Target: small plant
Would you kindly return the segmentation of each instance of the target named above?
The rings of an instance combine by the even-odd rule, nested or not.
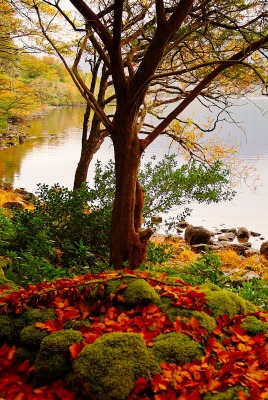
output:
[[[179,275],[186,281],[194,285],[203,284],[201,283],[210,282],[215,284],[221,287],[223,287],[229,282],[229,278],[222,272],[221,268],[222,264],[218,256],[214,253],[208,249],[206,249],[206,252],[202,252],[200,257],[192,264],[187,268],[187,272]]]
[[[169,260],[173,255],[173,249],[172,245],[168,243],[158,244],[157,245],[152,242],[149,242],[148,244],[147,257],[147,261],[152,262],[150,263],[157,264],[162,263]]]
[[[241,296],[246,299],[250,301],[256,305],[268,310],[268,289],[267,282],[265,282],[259,279],[253,278],[252,280],[243,282],[239,286],[235,287],[232,288],[232,292],[233,291]]]

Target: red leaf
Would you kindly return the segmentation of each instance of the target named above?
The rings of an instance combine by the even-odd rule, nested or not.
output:
[[[76,343],[72,344],[69,348],[71,354],[71,358],[72,360],[78,357],[79,353],[80,353],[84,346],[84,345]]]

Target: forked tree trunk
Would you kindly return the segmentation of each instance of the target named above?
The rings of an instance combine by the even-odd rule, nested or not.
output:
[[[146,258],[147,246],[148,240],[151,234],[151,230],[141,231],[142,213],[144,198],[142,188],[137,179],[138,170],[142,153],[140,143],[135,131],[135,124],[131,122],[131,115],[129,121],[125,121],[123,116],[117,125],[115,121],[115,133],[113,140],[115,155],[115,163],[116,191],[112,214],[111,232],[110,264],[115,269],[121,269],[124,262],[128,261],[128,268],[133,269],[138,268],[140,264],[145,262]]]

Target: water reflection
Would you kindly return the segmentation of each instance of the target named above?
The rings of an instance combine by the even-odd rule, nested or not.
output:
[[[227,141],[235,138],[240,144],[240,150],[239,157],[252,164],[252,171],[255,167],[261,179],[262,185],[255,194],[245,184],[238,188],[238,193],[232,203],[224,203],[207,205],[190,204],[193,211],[188,221],[196,225],[205,225],[208,229],[223,224],[229,227],[234,226],[245,226],[249,229],[261,233],[268,241],[268,211],[267,207],[268,193],[268,99],[261,98],[247,103],[243,100],[235,103],[230,111],[233,119],[239,122],[238,126],[231,123],[227,113],[216,132]],[[0,180],[11,184],[15,187],[23,187],[30,191],[35,192],[37,183],[45,183],[52,186],[55,182],[70,188],[73,184],[75,171],[79,158],[81,146],[81,134],[83,114],[83,108],[61,108],[54,110],[44,118],[37,119],[23,125],[21,129],[29,134],[30,140],[20,145],[0,150]],[[163,137],[156,140],[147,150],[143,161],[148,161],[154,154],[158,160],[168,151],[170,142],[167,138]],[[106,140],[95,156],[89,170],[88,180],[91,184],[93,180],[94,162],[98,159],[105,163],[114,156],[110,140]],[[213,113],[198,103],[190,106],[184,114],[188,117],[194,117],[202,122],[208,116],[213,117]],[[181,210],[174,210],[175,214]]]
[[[78,155],[81,138],[81,129],[83,117],[83,109],[79,107],[64,107],[55,109],[43,118],[38,118],[21,124],[21,131],[28,135],[28,140],[22,144],[3,149],[0,153],[0,181],[15,187],[24,187],[28,190],[35,191],[37,183],[42,182],[47,183],[46,170],[53,181],[53,171],[49,168],[54,154],[57,158],[57,153],[62,153],[61,147],[64,147],[70,136],[75,138]],[[63,161],[68,165],[68,153]],[[26,167],[28,163],[30,168]],[[60,161],[59,159],[56,168]],[[60,176],[58,181],[60,182]]]

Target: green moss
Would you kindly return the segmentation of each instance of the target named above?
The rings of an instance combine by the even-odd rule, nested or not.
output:
[[[128,284],[127,288],[126,288],[124,293],[125,303],[130,306],[141,305],[147,305],[151,303],[156,303],[156,305],[159,301],[159,296],[148,282],[142,279],[132,279]]]
[[[206,394],[202,396],[202,400],[239,400],[238,393],[240,391],[247,395],[248,395],[247,391],[246,389],[241,386],[236,386],[228,388],[226,391],[223,392],[213,393],[206,393]]]
[[[34,364],[37,356],[38,354],[38,349],[27,349],[23,347],[19,347],[21,348],[17,348],[16,356],[22,360],[29,360],[30,362],[30,364]]]
[[[240,326],[241,328],[245,330],[246,334],[250,335],[254,335],[253,336],[261,332],[265,332],[266,331],[264,323],[254,316],[247,316],[243,321]]]
[[[145,306],[152,303],[159,303],[159,296],[150,284],[146,280],[138,278],[123,278],[109,281],[105,288],[104,297],[108,298],[111,294],[122,295],[124,300],[122,302],[126,308],[131,307],[131,308],[137,305],[143,305]],[[92,301],[96,301],[99,296],[98,287],[97,287],[92,291],[91,298]],[[116,296],[114,300],[115,303],[121,303],[118,300],[118,296]],[[122,289],[120,289],[120,285],[122,285]]]
[[[151,375],[162,372],[159,365],[152,356],[143,339],[139,334],[134,333],[112,332],[114,333],[105,334],[99,338],[92,344],[85,347],[75,361],[73,366],[74,370],[82,379],[86,389],[95,396],[96,400],[124,400],[135,386],[136,379],[142,376],[148,379]]]
[[[91,322],[88,320],[73,320],[66,322],[64,325],[64,329],[70,329],[79,330],[80,328],[87,327],[89,328],[91,326]]]
[[[23,313],[23,317],[25,320],[26,325],[31,325],[35,323],[36,322],[44,322],[48,320],[54,320],[57,318],[56,314],[54,310],[49,308],[29,308]]]
[[[192,314],[192,316],[198,320],[201,328],[205,328],[209,334],[211,332],[216,328],[217,324],[215,318],[214,318],[203,311],[196,311],[194,310]]]
[[[202,292],[203,291],[207,291],[205,290],[212,291],[221,291],[222,289],[222,288],[215,284],[211,283],[206,283],[199,286]]]
[[[45,337],[49,335],[49,334],[47,330],[41,330],[37,328],[33,325],[29,325],[21,330],[20,335],[20,339],[22,346],[31,349],[39,349],[41,342]]]
[[[194,310],[186,309],[172,305],[172,300],[167,297],[162,297],[160,300],[160,306],[165,314],[167,314],[170,319],[173,323],[178,316],[187,321],[193,317],[199,321],[200,327],[205,328],[208,332],[212,332],[216,328],[217,324],[215,318],[209,315],[204,311],[198,311]]]
[[[70,330],[59,331],[44,338],[41,343],[40,350],[37,357],[35,367],[35,372],[34,385],[39,386],[44,385],[54,380],[65,377],[71,368],[71,364],[69,348],[73,343],[81,343],[82,339],[82,335],[80,331]]]
[[[192,339],[188,336],[180,333],[175,332],[171,332],[166,334],[161,334],[156,337],[154,341],[154,344],[151,350],[154,356],[159,362],[163,362],[174,363],[180,365],[190,362],[195,359],[200,359],[204,355],[203,350],[201,345]]]
[[[28,308],[23,314],[18,316],[10,314],[9,315],[3,314],[0,315],[0,344],[4,342],[18,345],[20,342],[20,333],[22,329],[29,325],[33,325],[36,322],[43,322],[47,320],[55,319],[56,315],[53,309],[42,309]]]
[[[11,315],[1,314],[0,317],[0,344],[4,343],[5,342],[13,344],[15,344],[19,343],[20,335],[20,331],[24,328],[25,324],[24,319],[20,316],[15,316]]]
[[[258,308],[253,304],[245,299],[234,293],[223,289],[215,290],[214,285],[213,286],[205,284],[200,286],[199,290],[205,293],[207,302],[210,309],[213,317],[217,318],[225,314],[229,315],[231,318],[235,315],[249,313],[258,311]]]

